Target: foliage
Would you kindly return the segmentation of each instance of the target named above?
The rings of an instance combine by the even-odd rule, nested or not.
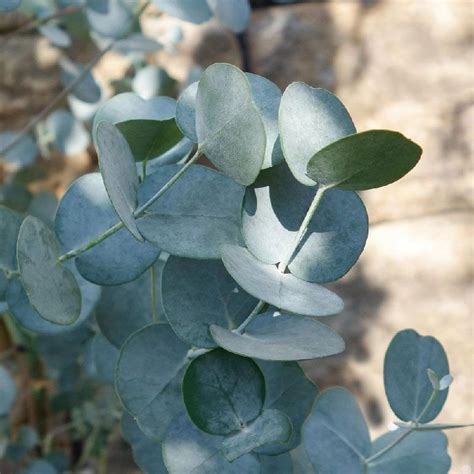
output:
[[[0,453],[27,473],[59,473],[69,469],[69,459],[56,455],[61,433],[68,432],[72,440],[86,439],[79,459],[71,459],[77,468],[87,463],[89,457],[106,458],[107,440],[120,419],[123,436],[132,448],[137,463],[146,473],[268,473],[272,472],[365,473],[448,473],[450,462],[443,430],[461,426],[429,424],[443,408],[452,381],[445,352],[438,341],[409,330],[397,334],[388,348],[384,368],[385,389],[390,406],[401,421],[396,429],[371,443],[366,423],[352,395],[341,387],[319,392],[296,362],[339,354],[345,347],[342,337],[317,317],[329,317],[343,311],[343,300],[322,284],[340,279],[357,261],[368,237],[368,219],[364,204],[355,191],[384,186],[401,178],[417,164],[422,148],[399,133],[382,129],[357,133],[347,110],[332,93],[295,82],[282,93],[273,82],[226,64],[212,64],[177,99],[125,92],[107,100],[87,68],[65,60],[62,65],[65,91],[72,94],[71,104],[93,104],[91,134],[98,155],[99,169],[74,181],[59,202],[54,217],[13,181],[2,188],[0,212],[0,298],[3,322],[15,346],[25,348],[34,380],[53,379],[55,388],[35,388],[34,403],[47,399],[49,409],[68,418],[60,428],[9,427],[11,410],[19,391],[9,370],[0,366]],[[104,50],[141,51],[159,47],[142,36],[137,26],[137,5],[113,0],[88,2],[80,8],[95,36],[109,39]],[[210,0],[154,1],[163,11],[200,24],[214,15],[234,31],[242,31],[248,18],[247,2]],[[63,154],[87,146],[89,138],[82,123],[65,111],[56,110],[45,119],[54,143]],[[37,154],[35,142],[24,135],[0,137],[5,159],[21,166]]]

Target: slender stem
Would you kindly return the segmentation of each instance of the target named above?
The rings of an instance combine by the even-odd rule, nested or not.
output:
[[[288,265],[295,252],[303,237],[315,213],[318,208],[325,193],[327,188],[319,186],[318,189],[299,229],[292,246],[285,258],[282,259],[279,266],[279,272],[284,273]]]
[[[432,389],[433,391],[425,406],[418,417],[413,421],[413,427],[407,429],[396,439],[391,443],[381,450],[365,460],[366,465],[367,465],[380,457],[392,449],[397,445],[410,434],[414,431],[414,427],[418,426],[420,421],[423,417],[429,410],[439,394],[439,390]]]
[[[428,401],[420,414],[414,421],[415,426],[419,425],[420,421],[425,415],[431,407],[434,402],[438,396],[439,392],[439,390],[433,389],[433,391]]]
[[[43,25],[51,20],[63,17],[80,11],[84,8],[84,4],[80,5],[70,5],[63,8],[59,9],[52,13],[44,17],[38,17],[28,21],[21,25],[17,28],[10,31],[4,35],[2,39],[1,46],[3,46],[12,38],[16,35],[28,32],[38,27]]]
[[[140,207],[133,213],[135,218],[142,217],[146,210],[158,200],[165,192],[169,190],[178,179],[187,171],[189,167],[197,161],[201,155],[201,151],[198,149],[191,159],[163,186],[160,190]]]
[[[405,431],[400,436],[391,443],[381,450],[365,460],[366,465],[367,465],[380,457],[392,449],[397,445],[410,434],[413,432],[413,429],[409,429]]]
[[[254,318],[259,313],[266,303],[264,301],[260,300],[254,309],[249,315],[233,332],[234,332],[238,334],[242,334],[244,330],[248,325]]]
[[[166,191],[170,189],[173,185],[189,168],[201,156],[201,152],[198,150],[190,160],[151,198],[134,212],[134,217],[139,218],[143,216],[146,210],[158,200]],[[77,248],[66,253],[58,258],[59,263],[75,257],[94,247],[121,229],[125,225],[121,222],[118,222],[94,239]]]
[[[125,225],[121,222],[119,222],[114,225],[98,236],[94,239],[81,246],[70,251],[59,257],[58,260],[59,262],[63,262],[77,256],[94,247],[121,229]]]
[[[158,322],[159,320],[159,316],[157,308],[156,287],[157,283],[156,278],[156,269],[154,264],[150,268],[150,282],[151,288],[150,286],[151,296],[151,310],[152,318],[153,322]]]

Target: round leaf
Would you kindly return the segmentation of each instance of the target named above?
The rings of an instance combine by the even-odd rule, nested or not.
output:
[[[70,325],[79,318],[81,309],[81,296],[79,287],[75,278],[71,271],[58,262],[59,253],[59,245],[54,235],[44,223],[35,217],[28,216],[23,222],[20,228],[17,247],[17,259],[23,285],[31,305],[46,320],[57,324]]]
[[[46,121],[46,126],[52,138],[54,146],[57,149],[62,153],[68,155],[74,155],[82,152],[86,150],[90,143],[90,139],[89,134],[84,125],[73,117],[74,116],[65,110],[57,110],[49,115]]]
[[[243,289],[257,298],[269,303],[281,309],[298,314],[309,316],[326,316],[340,313],[344,306],[342,300],[335,294],[323,287],[316,284],[303,281],[298,279],[292,275],[280,272],[276,266],[263,263],[252,256],[248,250],[234,245],[224,245],[221,251],[222,259],[227,270]]]
[[[155,283],[156,307],[152,311],[151,282],[151,268],[135,280],[121,285],[104,287],[95,312],[97,322],[103,335],[114,345],[119,349],[130,335],[136,331],[152,323],[154,311],[161,319],[165,319],[161,303],[161,274],[162,262],[158,261],[154,266],[157,277]]]
[[[303,442],[307,454],[318,474],[333,474],[337,473],[352,474],[364,474],[366,470],[363,462],[370,454],[371,446],[368,429],[364,418],[354,398],[346,389],[336,388],[323,391],[317,400],[309,417],[303,427]]]
[[[133,156],[127,142],[124,137],[114,125],[107,122],[100,122],[97,128],[96,142],[99,164],[102,176],[107,193],[114,208],[124,225],[138,241],[144,241],[139,231],[133,214],[137,205],[137,193],[139,182],[136,168]]]
[[[115,47],[117,50],[124,54],[133,53],[143,53],[154,52],[162,48],[161,43],[140,33],[132,33],[125,38],[120,40],[116,42]]]
[[[299,365],[294,362],[271,362],[260,360],[256,361],[264,375],[266,392],[264,409],[277,409],[289,416],[293,427],[291,437],[287,443],[279,443],[263,447],[257,450],[258,453],[274,456],[291,450],[300,444],[301,432],[301,428],[313,405],[317,392],[317,388],[312,381],[308,379]]]
[[[154,0],[153,3],[163,12],[186,21],[198,24],[205,22],[213,15],[209,8],[207,0]]]
[[[183,398],[188,414],[195,425],[200,429],[210,434],[226,435],[232,432],[241,430],[262,412],[265,395],[265,388],[263,375],[258,366],[251,360],[218,349],[200,356],[193,360],[186,371],[183,381]]]
[[[279,114],[279,124],[282,148],[287,162],[293,174],[298,181],[307,186],[315,185],[315,180],[307,176],[307,164],[314,154],[331,143],[345,136],[356,132],[353,122],[344,106],[337,97],[325,89],[313,88],[302,82],[296,82],[288,86],[282,97]]]
[[[79,178],[71,185],[61,200],[55,219],[55,229],[63,251],[68,251],[90,241],[117,223],[117,215],[111,204],[99,173],[92,173]],[[118,285],[134,280],[155,262],[160,252],[156,247],[146,242],[138,242],[127,229],[123,228],[93,248],[78,256],[75,261],[78,270],[84,278],[94,283],[102,285]]]
[[[153,324],[139,330],[130,336],[122,347],[116,369],[115,379],[117,393],[124,407],[137,421],[140,427],[146,434],[158,439],[162,439],[169,423],[175,416],[183,410],[180,394],[180,383],[183,370],[188,361],[187,355],[189,347],[176,337],[168,325],[160,324]]]
[[[295,474],[291,457],[288,453],[286,453],[276,456],[259,456],[259,460],[261,465],[261,474],[286,474],[291,473]]]
[[[447,449],[448,442],[446,437],[443,433],[437,432],[413,432],[394,447],[372,463],[369,463],[368,474],[398,474],[402,473],[419,474],[448,474],[451,464],[451,460],[448,454]],[[401,430],[397,430],[385,434],[375,440],[372,445],[372,455],[380,451],[388,446],[401,436]]]
[[[244,73],[234,66],[227,64],[214,64],[205,70],[199,82],[196,103],[196,130],[200,148],[210,161],[225,174],[241,184],[248,185],[254,182],[262,167],[265,154],[266,140],[264,127],[260,114],[252,100],[250,84]]]
[[[8,207],[13,210],[20,212],[25,212],[28,208],[32,197],[31,193],[27,189],[27,188],[20,184],[12,182],[13,183],[6,183],[0,186],[0,205]]]
[[[242,290],[229,275],[220,261],[214,260],[197,260],[170,256],[163,269],[162,293],[163,305],[167,319],[175,333],[186,342],[197,347],[210,348],[217,347],[209,333],[209,325],[218,324],[224,332],[224,328],[235,329],[245,319],[257,304],[257,300]]]
[[[308,162],[307,173],[309,177],[323,186],[352,190],[363,190],[380,187],[393,183],[409,172],[418,163],[423,150],[416,144],[397,132],[385,130],[371,130],[369,131],[347,136],[329,145],[316,153]]]
[[[148,208],[145,216],[137,220],[138,229],[146,239],[170,254],[185,257],[205,259],[219,259],[219,249],[222,244],[241,242],[240,225],[240,210],[244,190],[241,186],[217,171],[200,165],[192,165],[186,172],[161,198]],[[160,167],[154,174],[148,176],[140,187],[138,195],[139,205],[143,204],[159,191],[181,168],[177,164]]]
[[[207,0],[209,6],[212,11],[218,20],[226,26],[236,33],[240,33],[245,30],[249,21],[251,10],[249,0]]]
[[[185,415],[175,419],[163,443],[163,457],[169,474],[209,473],[241,474],[261,474],[260,465],[256,457],[252,455],[245,455],[230,463],[226,460],[221,451],[223,438],[219,436],[212,436],[201,431],[194,426]]]
[[[73,272],[79,285],[81,296],[81,310],[79,318],[72,325],[63,325],[50,322],[42,318],[38,313],[31,305],[20,280],[11,280],[7,288],[6,299],[9,310],[15,318],[18,323],[25,328],[39,334],[56,334],[73,330],[83,324],[90,316],[101,294],[101,288],[89,282],[81,277],[74,268]]]
[[[442,346],[435,338],[428,336],[423,337],[413,330],[405,330],[398,333],[391,342],[386,352],[384,364],[384,381],[387,398],[394,413],[403,421],[413,421],[418,418],[426,405],[432,393],[433,389],[426,370],[431,368],[440,378],[450,373],[446,354]],[[427,423],[431,421],[440,413],[448,395],[448,390],[439,392],[431,407],[418,422]]]
[[[0,416],[4,416],[9,414],[12,406],[16,398],[17,391],[14,380],[6,369],[0,366]]]
[[[363,203],[356,193],[350,191],[327,190],[308,228],[289,265],[289,271],[302,280],[322,283],[339,279],[354,265],[363,250],[368,234],[368,217]],[[281,261],[293,247],[298,230],[315,195],[315,189],[300,184],[293,176],[285,163],[262,172],[254,184],[246,189],[242,217],[243,235],[248,248],[257,258],[266,263],[275,264]]]
[[[333,355],[342,352],[345,347],[343,339],[331,328],[314,319],[285,313],[274,316],[273,311],[258,315],[246,328],[244,334],[239,334],[213,324],[210,329],[212,336],[218,345],[228,351],[248,357],[266,360],[278,360],[282,361],[311,359]]]

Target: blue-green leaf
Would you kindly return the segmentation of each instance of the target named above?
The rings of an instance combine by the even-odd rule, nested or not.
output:
[[[44,319],[57,324],[71,324],[79,318],[81,309],[81,296],[79,287],[75,278],[71,271],[57,261],[60,255],[58,242],[50,229],[41,220],[29,215],[23,222],[19,231],[17,249],[17,261],[23,285],[31,305]]]
[[[163,68],[152,65],[148,65],[139,70],[133,79],[132,84],[133,91],[140,95],[143,99],[148,100],[155,96],[164,95],[168,94],[174,86],[175,82],[167,73]]]
[[[101,175],[97,172],[83,176],[76,180],[67,190],[60,203],[55,220],[55,230],[64,252],[85,244],[105,231],[118,222],[117,215],[111,204],[103,183]],[[93,248],[77,257],[75,261],[78,270],[84,278],[94,283],[102,285],[118,285],[134,280],[155,262],[160,252],[158,248],[146,242],[142,243],[137,241],[127,229],[123,228]]]
[[[187,86],[178,98],[176,109],[176,121],[179,128],[185,136],[195,143],[198,143],[198,138],[196,130],[196,100],[199,82],[197,81]]]
[[[51,20],[46,23],[38,27],[38,31],[45,37],[47,38],[52,45],[62,48],[67,48],[71,46],[72,42],[71,38],[67,31],[60,26],[57,21]]]
[[[219,247],[226,243],[241,243],[240,222],[240,210],[244,189],[226,176],[210,168],[199,165],[192,165],[186,172],[161,198],[148,208],[145,216],[137,220],[138,229],[146,239],[170,254],[184,257],[204,259],[219,259]],[[139,205],[144,204],[179,171],[180,165],[166,165],[147,177],[140,187],[138,195]]]
[[[273,310],[255,317],[242,334],[235,333],[230,330],[213,324],[210,329],[214,341],[221,347],[228,351],[248,357],[269,360],[287,361],[311,359],[333,355],[342,352],[345,347],[343,339],[333,330],[329,327],[312,318],[298,316],[285,313],[275,316]]]
[[[295,178],[304,185],[311,186],[315,184],[315,180],[307,176],[307,165],[311,158],[321,149],[344,136],[355,133],[355,128],[348,112],[338,98],[325,89],[313,88],[302,82],[291,83],[283,94],[279,114],[279,125],[281,137],[281,143],[285,158]]]
[[[24,469],[20,471],[20,474],[59,474],[56,468],[50,463],[45,460],[41,459],[37,459],[32,462]]]
[[[0,11],[11,11],[16,9],[20,6],[21,2],[21,0],[0,0]]]
[[[244,73],[234,66],[227,64],[214,64],[205,70],[199,82],[196,103],[196,130],[200,148],[210,161],[225,174],[241,184],[248,185],[254,182],[262,167],[265,154],[266,139],[264,126],[259,112],[252,100],[250,84]]]
[[[235,329],[250,313],[258,301],[240,288],[226,271],[222,263],[216,260],[197,260],[170,256],[164,267],[161,291],[166,317],[175,333],[187,343],[198,347],[213,348],[216,344],[209,333],[209,326],[216,323],[222,328]]]
[[[132,33],[125,38],[117,41],[114,46],[116,50],[117,50],[124,54],[133,53],[145,53],[154,52],[162,48],[162,44],[155,40],[140,33]]]
[[[123,135],[116,126],[107,122],[100,122],[97,128],[96,137],[96,144],[100,169],[106,190],[112,204],[119,217],[125,226],[138,241],[145,241],[139,231],[133,214],[137,206],[138,196],[137,198],[139,181],[134,159],[129,146]]]
[[[261,474],[259,459],[252,455],[245,455],[231,463],[226,460],[221,451],[223,438],[219,436],[213,436],[201,431],[194,426],[185,415],[174,420],[168,433],[163,443],[163,456],[166,467],[170,474],[204,473],[209,474]]]
[[[316,153],[308,162],[307,175],[313,180],[323,186],[352,190],[363,190],[385,186],[398,180],[410,171],[418,163],[423,150],[415,143],[397,132],[386,130],[371,130],[364,132],[347,136],[327,146]]]
[[[137,3],[136,1],[106,0],[87,0],[85,13],[90,26],[93,31],[103,37],[117,39],[124,37],[133,27],[133,20]]]
[[[363,250],[368,234],[368,217],[363,203],[355,192],[329,189],[325,194],[308,228],[289,265],[289,271],[302,280],[322,283],[339,279],[354,265]],[[301,184],[293,177],[286,164],[282,164],[262,172],[254,184],[246,189],[242,217],[243,235],[249,249],[257,258],[266,263],[275,264],[284,259],[293,246],[298,230],[315,195],[316,189]]]
[[[364,460],[370,455],[371,445],[367,426],[359,407],[350,392],[341,388],[336,388],[323,391],[316,401],[311,413],[303,427],[303,441],[306,452],[311,462],[319,474],[365,474]]]
[[[15,271],[17,267],[16,251],[18,234],[23,220],[22,215],[15,211],[3,206],[0,206],[0,234],[2,238],[2,243],[0,246],[0,273],[2,270]]]
[[[42,318],[29,302],[28,298],[20,280],[16,279],[9,282],[6,294],[6,299],[9,310],[19,324],[25,328],[39,334],[56,334],[68,331],[74,330],[88,320],[101,294],[101,288],[83,279],[74,267],[70,266],[70,268],[78,282],[81,294],[81,312],[79,317],[72,325],[64,325],[53,323]]]
[[[263,375],[256,363],[249,359],[226,352],[220,349],[216,349],[193,360],[187,369],[183,381],[183,398],[188,414],[195,425],[202,430],[210,434],[225,435],[241,430],[250,422],[259,416],[263,409],[265,390]]]
[[[124,407],[136,420],[140,428],[148,435],[160,440],[162,439],[170,421],[183,410],[182,401],[180,396],[182,372],[188,361],[187,355],[189,347],[176,337],[169,326],[164,324],[153,324],[141,329],[130,336],[122,347],[116,369],[115,379],[117,393]]]
[[[344,306],[342,300],[335,294],[320,285],[303,281],[289,274],[280,272],[276,266],[263,263],[252,256],[247,249],[233,245],[224,245],[221,250],[222,260],[227,270],[240,286],[250,294],[281,309],[298,314],[309,316],[326,316],[340,313]]]
[[[433,391],[432,385],[427,374],[427,368],[432,369],[440,378],[450,373],[446,354],[442,346],[435,338],[428,336],[423,337],[413,330],[405,330],[400,332],[393,338],[386,352],[384,364],[384,381],[387,398],[394,413],[403,421],[414,421],[420,416],[428,401]],[[427,423],[434,419],[440,412],[446,400],[449,389],[438,392],[434,403],[418,422]]]

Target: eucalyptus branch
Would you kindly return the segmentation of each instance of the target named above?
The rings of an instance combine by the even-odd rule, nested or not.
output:
[[[279,265],[279,272],[284,273],[288,265],[303,237],[315,213],[318,208],[325,193],[327,188],[319,186],[311,204],[299,229],[291,248],[287,254],[282,260]]]
[[[197,150],[193,157],[188,162],[153,196],[133,213],[135,218],[137,219],[144,216],[146,210],[158,200],[164,193],[170,189],[173,185],[189,168],[192,164],[196,162],[201,155],[201,151]],[[123,222],[118,222],[92,240],[79,247],[64,254],[58,258],[58,262],[63,262],[75,257],[94,247],[114,234],[124,226]]]
[[[3,155],[12,149],[16,145],[19,143],[24,136],[32,131],[36,125],[52,111],[56,105],[84,79],[90,71],[102,58],[105,54],[111,50],[116,41],[112,41],[103,49],[98,52],[91,61],[87,64],[82,72],[72,81],[37,115],[22,129],[10,143],[0,151],[0,155]]]
[[[17,28],[12,30],[5,34],[0,45],[3,46],[12,38],[16,35],[26,33],[45,24],[51,20],[56,19],[75,13],[80,12],[84,8],[85,4],[79,5],[69,5],[63,8],[57,10],[46,16],[42,17],[37,17],[24,23]]]
[[[57,436],[74,428],[76,425],[72,422],[70,422],[57,427],[48,432],[44,438],[42,445],[42,450],[45,455],[50,453],[52,446],[53,439]]]
[[[82,72],[72,81],[37,115],[28,123],[7,146],[0,150],[0,156],[11,150],[14,146],[18,144],[24,136],[32,131],[34,127],[54,109],[54,107],[86,77],[94,66],[101,60],[103,56],[113,48],[117,41],[118,40],[112,40],[105,48],[96,53],[92,60],[87,64]],[[138,19],[151,2],[149,0],[143,4],[137,12],[132,21]]]
[[[420,414],[414,421],[414,425],[417,426],[419,425],[420,421],[432,406],[439,394],[440,390],[436,389],[433,389],[432,393],[425,406]]]

